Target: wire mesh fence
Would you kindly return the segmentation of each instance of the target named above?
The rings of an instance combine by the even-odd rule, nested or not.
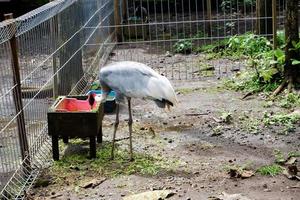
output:
[[[203,55],[198,53],[202,46],[212,44],[216,44],[215,52],[223,51],[225,46],[224,41],[232,36],[248,33],[256,33],[262,36],[266,36],[272,40],[273,34],[273,21],[276,25],[276,29],[283,29],[284,17],[285,1],[276,1],[275,9],[276,13],[272,13],[273,4],[273,0],[262,0],[258,1],[252,0],[129,0],[122,3],[121,8],[121,18],[119,26],[109,26],[115,28],[119,28],[119,39],[118,46],[110,60],[134,60],[146,63],[169,78],[176,80],[197,80],[212,76],[216,77],[229,76],[235,71],[244,67],[246,62],[237,62],[227,59],[209,60]],[[202,70],[209,66],[215,69],[214,72]],[[203,66],[203,59],[206,63]]]
[[[40,168],[44,167],[51,163],[50,155],[51,147],[47,132],[47,125],[46,116],[48,108],[57,96],[69,94],[83,94],[88,90],[91,84],[97,77],[98,68],[108,62],[130,60],[142,62],[150,66],[172,80],[200,80],[206,77],[216,77],[229,76],[235,71],[244,67],[244,61],[237,61],[225,59],[208,59],[203,53],[194,53],[204,45],[217,43],[217,52],[223,51],[223,40],[232,36],[252,32],[272,39],[276,30],[283,29],[284,20],[285,0],[182,0],[57,0],[18,18],[0,23],[0,173],[0,199],[25,198],[24,192],[29,188],[38,174]],[[18,49],[17,54],[20,77],[20,84],[15,77],[15,67],[12,44],[14,36]],[[213,71],[202,71],[202,67],[213,67]],[[20,90],[17,99],[18,87]]]
[[[24,192],[34,180],[40,168],[49,164],[51,147],[47,133],[47,112],[55,97],[61,95],[85,93],[96,77],[99,64],[104,64],[113,46],[113,29],[109,28],[98,29],[102,26],[107,26],[113,23],[113,2],[106,0],[91,0],[87,1],[81,0],[59,0],[50,3],[21,17],[3,22],[0,26],[0,82],[1,86],[0,95],[0,176],[0,199],[24,198]],[[20,76],[19,82],[14,79],[17,72]],[[91,42],[99,44],[95,46],[86,45]],[[13,52],[17,53],[17,62],[13,55]],[[18,102],[17,94],[22,103]],[[13,44],[17,45],[17,51]],[[20,87],[20,93],[17,92]],[[18,69],[16,72],[16,64]]]

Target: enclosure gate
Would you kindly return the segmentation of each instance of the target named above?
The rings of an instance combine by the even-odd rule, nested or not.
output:
[[[0,199],[22,199],[26,197],[26,192],[37,176],[40,169],[51,164],[51,147],[47,132],[46,116],[48,108],[58,95],[77,94],[84,94],[96,78],[99,68],[107,62],[130,60],[142,62],[150,66],[173,81],[182,80],[199,80],[229,76],[238,69],[242,69],[245,63],[226,60],[206,60],[206,66],[199,66],[199,61],[207,59],[199,50],[204,45],[215,43],[222,44],[222,40],[231,36],[248,32],[254,32],[270,38],[276,37],[276,29],[282,29],[285,0],[263,0],[259,1],[249,0],[55,0],[33,11],[15,19],[11,19],[0,23],[0,178]],[[221,51],[222,46],[218,45],[217,51]],[[210,66],[213,70],[202,70]]]

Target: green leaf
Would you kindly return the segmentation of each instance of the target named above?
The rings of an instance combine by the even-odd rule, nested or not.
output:
[[[292,59],[292,65],[299,65],[300,63],[300,61],[298,60]]]
[[[280,49],[277,49],[274,51],[274,55],[278,58],[279,58],[283,56],[284,56],[284,52]]]
[[[270,63],[270,65],[278,64],[278,61],[274,60],[271,60]]]

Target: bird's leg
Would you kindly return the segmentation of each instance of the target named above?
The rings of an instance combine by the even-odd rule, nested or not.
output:
[[[129,128],[129,134],[130,144],[129,142],[130,150],[130,161],[133,161],[133,157],[132,142],[132,125],[133,121],[132,119],[131,104],[131,98],[128,98],[128,104],[129,118],[128,122]]]
[[[114,126],[113,138],[112,145],[111,158],[112,160],[114,159],[114,155],[115,139],[117,130],[119,123],[119,105],[117,102],[116,107],[116,118]]]

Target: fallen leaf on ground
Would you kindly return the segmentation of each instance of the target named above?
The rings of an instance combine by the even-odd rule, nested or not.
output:
[[[286,162],[285,164],[290,165],[294,164],[297,160],[297,158],[295,157],[290,157]]]
[[[154,191],[149,191],[141,193],[128,196],[123,198],[125,200],[162,200],[170,197],[174,195],[175,193],[173,191],[167,190],[158,190]]]

